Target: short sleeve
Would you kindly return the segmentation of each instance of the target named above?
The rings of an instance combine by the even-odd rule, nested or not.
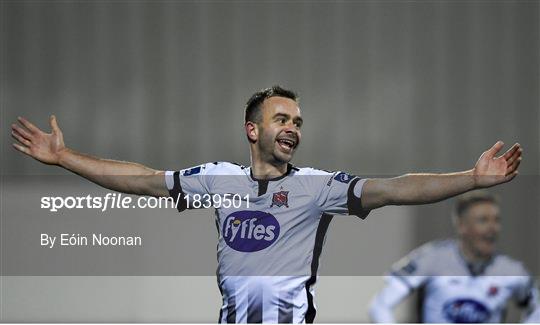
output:
[[[431,244],[426,244],[414,250],[406,256],[404,257],[392,266],[389,276],[398,279],[408,286],[412,290],[421,286],[428,281],[429,277],[427,270],[429,266],[429,253],[431,249]]]
[[[212,177],[209,172],[217,165],[212,163],[208,163],[197,166],[177,171],[166,171],[165,176],[166,185],[169,191],[169,195],[173,198],[179,211],[182,211],[189,207],[187,205],[186,196],[191,196],[196,194],[203,195],[211,192]]]
[[[320,171],[319,175],[314,176],[316,184],[315,188],[319,190],[316,196],[316,203],[324,213],[333,214],[344,214],[355,215],[363,219],[366,218],[370,211],[363,208],[361,202],[361,197],[354,194],[360,192],[365,180],[353,175],[340,171],[332,173]]]

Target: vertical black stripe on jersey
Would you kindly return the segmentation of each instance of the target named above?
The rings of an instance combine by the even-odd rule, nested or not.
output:
[[[274,178],[266,179],[260,179],[256,178],[253,174],[253,170],[251,168],[250,172],[250,176],[253,180],[258,182],[258,196],[260,196],[266,194],[269,182],[270,181],[277,181],[282,179],[290,174],[291,170],[296,170],[298,171],[299,169],[290,164],[287,164],[287,171],[282,175]]]
[[[217,323],[222,323],[223,314],[223,310],[221,307],[220,309],[218,321]]]
[[[236,307],[235,296],[229,296],[227,302],[227,316],[226,320],[228,324],[232,324],[236,323]]]
[[[225,299],[223,291],[223,288],[221,287],[219,274],[216,274],[217,282],[218,287],[221,295],[223,299],[224,301]],[[224,312],[223,305],[220,309],[218,321],[219,324],[223,323],[223,310]],[[229,306],[228,302],[227,301],[227,306]],[[229,315],[229,313],[226,314]]]
[[[290,292],[280,292],[279,296],[279,300],[278,304],[279,308],[278,313],[278,323],[293,323],[293,303],[292,303],[294,295]]]
[[[322,252],[322,248],[324,243],[325,236],[333,216],[327,214],[323,214],[319,222],[316,233],[314,246],[313,255],[311,266],[311,276],[307,282],[306,281],[305,287],[308,303],[307,311],[305,317],[306,323],[313,323],[314,319],[316,315],[316,310],[313,301],[313,297],[311,294],[309,289],[314,285],[317,279],[317,272],[319,264],[319,258]]]
[[[426,296],[426,289],[425,285],[423,285],[418,289],[417,304],[417,318],[415,321],[418,323],[424,323],[425,321],[424,316],[425,306],[426,300],[425,302]]]
[[[262,195],[266,194],[268,187],[269,181],[265,180],[258,180],[258,196],[262,196]]]
[[[185,195],[183,192],[181,185],[179,175],[180,173],[181,172],[177,171],[173,173],[173,178],[174,182],[173,187],[169,192],[170,196],[172,197],[179,212],[186,210],[187,206],[187,202],[185,199]]]
[[[248,287],[248,295],[247,318],[247,323],[262,323],[263,317],[263,288],[259,285],[254,285],[250,284]]]

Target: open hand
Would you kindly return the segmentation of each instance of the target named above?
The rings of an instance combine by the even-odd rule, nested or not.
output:
[[[20,124],[12,124],[12,137],[16,139],[19,142],[13,144],[14,148],[23,153],[37,160],[47,164],[59,164],[60,154],[66,149],[64,142],[62,133],[57,123],[55,115],[51,115],[49,120],[52,131],[51,133],[46,133],[27,120],[21,117],[17,118]]]
[[[505,153],[498,157],[494,156],[503,148],[504,144],[502,141],[498,141],[493,147],[483,153],[478,160],[473,170],[473,174],[475,178],[476,187],[488,187],[507,182],[513,179],[518,173],[518,168],[522,159],[522,149],[520,144],[516,143]]]

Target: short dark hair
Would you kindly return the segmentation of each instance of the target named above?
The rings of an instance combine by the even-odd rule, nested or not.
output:
[[[265,100],[272,97],[283,97],[291,99],[297,102],[299,100],[298,96],[294,91],[286,89],[278,85],[275,85],[269,88],[263,89],[253,94],[247,102],[245,112],[245,124],[249,121],[256,123],[260,122],[262,118],[261,110],[261,106],[264,101]]]
[[[468,209],[473,205],[477,203],[486,202],[496,204],[498,204],[498,200],[496,196],[485,191],[477,190],[478,191],[473,191],[462,195],[457,198],[455,208],[455,215],[460,218],[465,212]]]

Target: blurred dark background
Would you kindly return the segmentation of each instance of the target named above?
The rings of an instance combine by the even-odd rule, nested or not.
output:
[[[341,1],[337,2],[159,1],[75,1],[1,1],[1,158],[3,198],[16,197],[33,187],[32,175],[65,175],[61,169],[42,165],[11,149],[10,125],[21,114],[48,131],[48,116],[56,113],[68,147],[99,156],[137,162],[159,169],[178,169],[208,161],[233,161],[249,165],[249,153],[242,127],[244,103],[253,92],[277,83],[299,92],[305,122],[302,145],[293,162],[300,166],[347,171],[364,176],[392,176],[410,172],[446,172],[472,168],[480,153],[500,139],[510,145],[518,141],[526,149],[520,176],[514,182],[493,190],[502,198],[504,232],[501,241],[501,250],[523,261],[534,274],[540,274],[539,174],[540,169],[539,94],[539,1]],[[381,209],[364,222],[346,219],[336,221],[329,234],[326,254],[339,253],[342,247],[358,246],[353,260],[381,259],[389,264],[422,242],[453,234],[450,220],[451,200],[430,206]],[[113,320],[169,320],[214,321],[214,314],[190,317],[171,308],[131,314],[129,308],[106,309],[112,304],[103,304],[101,318],[77,312],[75,307],[71,316],[47,307],[44,295],[42,307],[29,314],[26,304],[41,305],[35,301],[18,299],[42,287],[58,288],[57,278],[39,281],[28,278],[4,277],[4,319],[10,321]],[[365,305],[377,288],[367,279],[362,296],[354,295],[356,311],[346,315],[339,311],[341,305],[330,302],[317,321],[366,321]],[[113,295],[123,298],[122,288],[132,286],[124,278]],[[215,238],[214,228],[201,229],[206,235]],[[67,290],[55,299],[70,301]],[[332,298],[334,288],[318,296]],[[25,203],[12,200],[12,209]],[[3,208],[2,218],[9,218],[9,211]]]

